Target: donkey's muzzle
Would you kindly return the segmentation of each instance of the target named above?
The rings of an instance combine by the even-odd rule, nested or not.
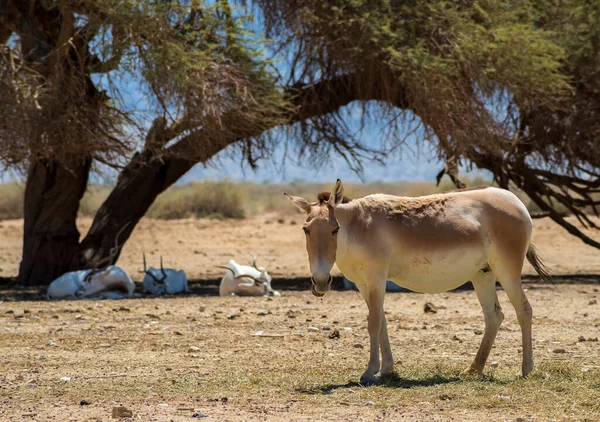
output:
[[[318,297],[322,297],[325,293],[329,291],[332,283],[332,277],[330,274],[328,278],[325,282],[320,281],[316,281],[314,277],[311,277],[312,286],[311,287],[312,294]]]

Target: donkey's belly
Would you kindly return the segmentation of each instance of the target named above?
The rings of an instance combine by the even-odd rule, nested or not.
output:
[[[438,293],[454,289],[470,280],[482,269],[487,265],[487,259],[483,250],[478,248],[472,250],[431,252],[427,254],[407,254],[392,260],[389,268],[388,279],[401,286],[417,292],[426,293]]]

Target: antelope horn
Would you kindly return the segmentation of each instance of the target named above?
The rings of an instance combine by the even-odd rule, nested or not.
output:
[[[252,265],[256,270],[261,271],[257,266],[256,261],[257,257],[255,255],[251,254],[249,254],[252,258]]]
[[[163,265],[163,258],[161,254],[160,259],[160,265],[161,271],[163,275],[163,276],[166,280],[167,274],[165,272]]]
[[[231,271],[235,277],[236,275],[236,274],[230,267],[222,266],[215,266],[213,267],[225,269]]]
[[[145,252],[143,252],[143,263],[144,273],[148,272],[147,271],[147,265],[146,261]]]

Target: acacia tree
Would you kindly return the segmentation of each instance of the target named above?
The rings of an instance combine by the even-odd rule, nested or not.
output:
[[[9,165],[28,165],[23,256],[20,273],[21,283],[46,283],[64,271],[92,266],[107,256],[118,231],[122,245],[156,197],[198,162],[205,162],[229,145],[236,146],[252,166],[277,141],[269,137],[270,129],[286,125],[301,154],[323,157],[334,151],[352,162],[377,156],[358,142],[346,125],[341,110],[348,103],[377,104],[375,117],[388,120],[391,135],[398,126],[413,126],[424,139],[437,144],[440,157],[463,162],[490,170],[502,187],[518,186],[555,220],[588,243],[600,247],[553,211],[550,198],[564,204],[587,225],[586,207],[596,205],[593,195],[598,188],[598,75],[598,12],[583,0],[548,9],[542,1],[515,5],[510,1],[460,2],[372,2],[365,0],[304,1],[257,0],[271,39],[270,56],[287,62],[287,75],[277,75],[266,55],[255,47],[258,38],[248,33],[248,21],[227,2],[124,0],[51,0],[27,2],[0,0],[0,158]],[[80,242],[74,219],[94,162],[112,164],[133,152],[131,160],[122,168],[115,188],[100,208],[86,237]],[[150,128],[140,128],[145,143],[138,147],[129,134],[140,118],[135,114],[139,107],[126,101],[121,77],[134,77],[142,87],[154,119]],[[403,139],[391,136],[379,152],[400,148]]]

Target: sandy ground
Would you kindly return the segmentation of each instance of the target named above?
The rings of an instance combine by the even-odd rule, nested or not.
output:
[[[293,213],[287,217],[274,214],[239,220],[209,220],[205,219],[163,220],[143,219],[135,229],[130,239],[124,247],[118,263],[137,281],[141,281],[142,253],[146,252],[149,265],[159,266],[159,256],[163,256],[165,267],[184,268],[190,279],[212,279],[222,276],[222,270],[213,266],[226,265],[231,258],[247,265],[250,261],[249,253],[257,255],[259,265],[265,266],[274,277],[289,278],[310,276],[302,229],[303,215]],[[600,274],[600,251],[586,245],[548,219],[534,220],[533,240],[554,274]],[[6,277],[17,276],[21,254],[23,222],[19,220],[0,222],[0,276]],[[78,225],[83,236],[91,224],[91,219],[82,219]],[[600,231],[581,229],[595,239],[600,241]],[[525,274],[532,274],[533,270],[526,262],[524,269]],[[340,272],[334,267],[334,276]],[[571,223],[577,224],[574,218]]]
[[[534,356],[538,370],[526,380],[519,380],[520,360],[520,331],[513,311],[503,291],[498,295],[506,316],[483,379],[462,379],[459,372],[471,362],[481,339],[482,317],[474,292],[464,291],[433,295],[406,293],[389,294],[386,301],[387,319],[399,375],[395,381],[367,389],[356,384],[368,359],[367,309],[357,292],[331,292],[320,300],[305,292],[285,292],[281,298],[244,298],[186,297],[113,301],[47,302],[3,302],[0,315],[0,421],[110,421],[113,407],[122,405],[133,411],[133,420],[154,421],[188,421],[195,414],[207,415],[206,420],[292,421],[327,420],[459,420],[463,421],[502,420],[600,420],[600,343],[594,340],[600,333],[600,309],[597,285],[556,285],[528,284],[527,293],[534,309]],[[441,308],[436,314],[424,314],[423,307],[429,300]]]

